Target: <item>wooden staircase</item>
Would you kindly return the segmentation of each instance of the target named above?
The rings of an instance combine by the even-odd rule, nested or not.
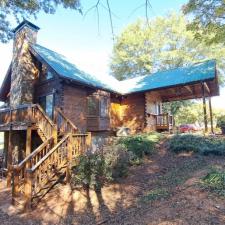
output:
[[[9,116],[4,112],[3,116],[6,116],[8,123],[17,123],[27,121],[32,125],[32,129],[36,129],[38,134],[43,142],[43,143],[30,154],[21,162],[17,165],[13,165],[9,166],[9,173],[11,174],[12,194],[12,201],[14,204],[21,203],[25,208],[30,208],[36,205],[51,189],[62,177],[66,177],[68,181],[70,176],[69,174],[71,162],[78,156],[86,151],[90,147],[91,141],[91,133],[81,134],[77,128],[64,114],[59,108],[55,108],[53,121],[50,119],[39,105],[35,104],[36,105],[27,105],[14,109],[10,109]],[[0,113],[0,122],[4,119]]]

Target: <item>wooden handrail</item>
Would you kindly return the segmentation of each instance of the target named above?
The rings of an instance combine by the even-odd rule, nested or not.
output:
[[[29,155],[22,160],[18,165],[14,165],[14,168],[19,169],[20,169],[29,161],[34,157],[49,144],[51,143],[52,140],[53,142],[53,137],[52,137],[48,139],[44,142],[38,147]]]
[[[33,172],[47,159],[55,150],[59,148],[60,145],[61,147],[61,144],[65,142],[70,136],[70,134],[67,135],[56,145],[41,159],[38,163],[31,168],[31,172]]]
[[[53,128],[55,125],[52,120],[48,117],[42,108],[39,104],[36,104],[33,106],[37,107],[37,108],[42,114],[49,123],[49,125],[50,123]]]
[[[78,131],[78,129],[74,124],[64,113],[60,108],[56,107],[54,109],[54,121],[57,125],[59,130],[63,129],[60,127],[62,127],[66,130],[63,130],[63,132],[72,133],[74,133]],[[60,117],[64,120],[62,121],[61,122],[61,123],[58,121]],[[69,131],[68,128],[65,124],[68,124],[69,126]],[[66,126],[64,127],[63,127],[64,125]]]

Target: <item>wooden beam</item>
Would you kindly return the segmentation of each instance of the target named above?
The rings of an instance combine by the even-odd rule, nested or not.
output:
[[[211,101],[211,97],[209,97],[209,107],[210,117],[211,131],[212,135],[214,132],[213,125],[213,121],[212,108]]]
[[[205,91],[204,85],[202,82],[202,92],[203,106],[204,121],[205,128],[205,132],[208,132],[208,126],[207,117],[206,106]]]
[[[208,93],[209,95],[211,93],[209,88],[206,82],[204,82],[204,86]]]
[[[191,88],[189,87],[191,86],[184,86],[185,89],[191,94],[193,94],[193,92]]]

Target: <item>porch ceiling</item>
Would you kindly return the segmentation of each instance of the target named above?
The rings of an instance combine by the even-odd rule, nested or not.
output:
[[[218,83],[217,78],[214,79],[209,81],[192,83],[193,84],[182,85],[169,88],[159,89],[158,92],[162,100],[162,102],[167,102],[181,100],[196,99],[201,98],[203,97],[202,84],[204,87],[205,93],[205,97],[216,96],[220,95],[219,94],[219,87]]]

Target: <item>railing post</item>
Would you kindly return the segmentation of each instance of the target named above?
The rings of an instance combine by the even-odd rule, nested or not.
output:
[[[92,139],[91,132],[86,133],[88,134],[86,137],[86,145],[85,143],[86,149],[85,150],[89,149],[90,147],[91,149]]]
[[[18,196],[19,192],[19,172],[17,166],[13,166],[12,169],[12,204],[15,204],[15,198]]]
[[[54,142],[54,147],[58,142],[58,134],[57,125],[56,125],[53,127],[52,134]]]
[[[25,186],[24,190],[25,196],[25,208],[27,209],[31,209],[32,207],[32,191],[33,175],[32,170],[28,169],[27,169],[25,173]]]
[[[56,125],[57,124],[58,112],[58,111],[56,107],[54,107],[53,117],[53,121]]]
[[[67,155],[67,164],[66,177],[66,181],[69,182],[71,177],[70,172],[70,168],[71,170],[70,166],[73,159],[72,151],[73,149],[73,137],[71,133],[68,139],[68,143],[67,148],[68,146]]]

